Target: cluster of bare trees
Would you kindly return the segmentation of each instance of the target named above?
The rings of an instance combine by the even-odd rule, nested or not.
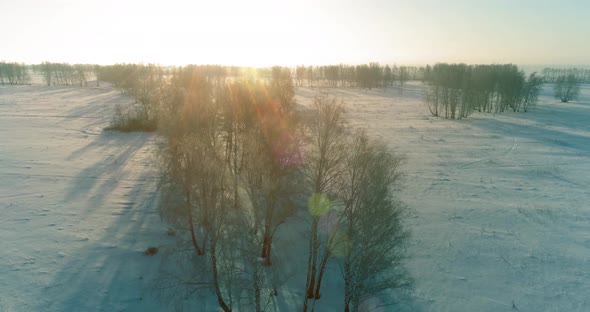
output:
[[[352,133],[346,122],[344,105],[332,97],[319,97],[305,114],[295,108],[292,68],[278,67],[254,70],[246,68],[214,66],[163,67],[155,64],[75,65],[45,62],[34,67],[48,85],[86,85],[89,73],[135,98],[135,111],[129,112],[118,109],[112,128],[127,131],[159,129],[162,138],[158,157],[161,170],[161,214],[189,247],[191,257],[197,265],[187,274],[173,275],[173,283],[212,290],[223,311],[242,310],[265,311],[282,286],[292,277],[277,260],[276,250],[297,247],[277,244],[275,237],[281,227],[306,227],[298,238],[302,253],[299,258],[288,259],[295,267],[306,264],[307,274],[299,276],[303,311],[313,311],[321,297],[323,281],[329,268],[341,270],[339,278],[344,286],[341,290],[342,304],[345,311],[357,311],[366,298],[380,296],[387,290],[409,286],[409,280],[402,264],[408,233],[402,223],[407,209],[395,196],[399,183],[400,157],[361,130]],[[373,63],[368,65],[311,68],[312,73],[319,68],[324,80],[336,86],[357,86],[367,88],[391,85],[395,76],[404,81],[409,71]],[[349,70],[353,80],[341,75],[340,69]]]
[[[428,69],[428,74],[424,82],[428,87],[426,99],[430,112],[435,116],[441,116],[446,118],[457,119],[465,118],[475,110],[482,112],[491,112],[498,113],[510,108],[514,111],[526,111],[536,103],[543,80],[535,73],[531,74],[527,79],[517,66],[509,64],[505,65],[475,65],[439,63]]]
[[[189,65],[177,67],[169,67],[152,64],[114,64],[116,65],[102,66],[99,69],[100,79],[104,81],[112,83],[115,87],[128,90],[131,90],[143,74],[147,68],[156,69],[165,77],[169,78],[173,77],[185,81],[190,80],[193,74],[198,74],[200,78],[205,78],[218,84],[223,84],[224,82],[238,79],[257,80],[269,80],[272,75],[273,68],[257,68],[230,66],[212,65]]]
[[[424,77],[425,67],[380,65],[379,63],[371,63],[360,65],[347,65],[343,64],[323,66],[298,66],[295,68],[296,86],[321,87],[345,87],[380,88],[390,86],[397,82],[402,87],[408,80],[420,80]]]
[[[161,206],[163,215],[190,239],[194,254],[205,259],[208,269],[202,271],[196,278],[213,289],[220,307],[225,311],[230,311],[237,305],[254,307],[256,311],[262,311],[270,296],[276,293],[280,282],[267,267],[272,265],[273,236],[279,226],[295,213],[295,198],[301,179],[297,169],[301,162],[300,141],[295,115],[291,108],[292,95],[284,94],[283,82],[273,82],[269,85],[251,81],[216,84],[194,67],[190,79],[183,79],[188,73],[172,77],[161,92],[161,131],[165,138],[161,155],[164,170],[165,200]]]
[[[160,153],[162,173],[162,215],[190,245],[190,253],[202,264],[191,275],[179,274],[172,283],[211,289],[221,309],[228,312],[233,309],[264,311],[288,277],[276,263],[273,250],[296,247],[276,245],[275,235],[281,227],[292,226],[302,218],[309,221],[308,230],[299,240],[308,239],[308,255],[302,254],[300,259],[288,259],[294,264],[308,260],[303,311],[314,310],[316,300],[320,300],[322,279],[328,266],[342,266],[342,296],[344,309],[356,311],[366,296],[377,296],[385,290],[408,285],[408,280],[401,264],[407,233],[402,224],[405,208],[394,196],[398,186],[400,158],[361,131],[351,135],[346,125],[343,105],[332,98],[316,98],[312,111],[304,117],[294,109],[291,72],[289,68],[273,67],[269,81],[239,80],[220,81],[195,68],[171,72],[159,91],[160,128],[163,138]]]
[[[544,68],[541,73],[543,77],[545,82],[552,83],[556,83],[560,78],[565,77],[573,76],[580,83],[590,83],[590,69],[576,68]]]
[[[182,67],[174,67],[169,69],[171,76],[177,81],[174,83],[180,83],[184,88],[189,88],[192,81],[196,76],[199,79],[203,79],[216,86],[221,85],[235,77],[239,77],[241,74],[241,68],[237,67],[225,67],[217,65],[189,65]]]
[[[98,66],[98,75],[101,81],[107,82],[111,83],[113,87],[120,89],[126,94],[132,96],[138,101],[142,95],[142,91],[149,87],[151,87],[155,92],[161,83],[165,73],[165,68],[155,64],[143,64],[119,64],[103,66]],[[152,81],[159,82],[159,84],[151,83]]]
[[[160,92],[165,78],[166,69],[158,65],[150,64],[118,64],[107,66],[95,66],[94,69],[100,80],[111,83],[114,87],[118,88],[125,94],[133,97],[137,105],[133,111],[126,111],[122,108],[118,108],[114,117],[111,128],[126,131],[135,131],[140,130],[153,131],[157,128],[158,118],[158,104]]]
[[[310,216],[309,246],[305,294],[303,311],[314,310],[316,302],[321,296],[322,281],[329,262],[335,262],[340,266],[344,285],[344,311],[357,311],[363,300],[370,296],[377,296],[389,289],[403,288],[411,284],[403,268],[404,248],[408,233],[401,224],[406,211],[404,205],[394,196],[398,186],[400,157],[392,153],[383,143],[370,139],[362,129],[352,134],[346,125],[344,106],[333,98],[323,97],[314,99],[314,120],[310,122],[305,150],[306,160],[304,166],[305,177],[311,193],[307,204]]]
[[[565,103],[571,100],[575,100],[579,94],[580,89],[580,85],[582,81],[580,77],[573,74],[569,74],[560,76],[556,79],[554,83],[554,87],[555,97],[559,99]]]
[[[542,72],[543,78],[545,82],[554,83],[554,87],[555,97],[565,103],[577,98],[580,90],[580,84],[585,83],[590,83],[590,69],[576,68],[544,68]]]
[[[19,85],[26,84],[30,83],[30,76],[28,72],[27,66],[24,64],[18,63],[0,62],[0,84],[2,85],[6,84],[13,85]]]
[[[35,73],[36,73],[42,76],[43,80],[48,86],[52,85],[57,86],[73,86],[77,85],[82,86],[87,86],[89,77],[91,77],[94,72],[94,65],[78,64],[59,63],[43,62],[43,63],[32,66]]]
[[[271,85],[272,95],[279,98],[284,103],[289,103],[289,99],[294,95],[292,79],[289,68],[275,66],[265,71],[259,70],[251,72],[249,68],[231,67],[225,67],[217,65],[189,65],[182,67],[164,67],[153,64],[118,64],[114,65],[97,67],[97,74],[102,81],[109,82],[115,87],[120,89],[123,93],[133,97],[139,105],[134,112],[125,112],[121,109],[117,110],[112,128],[127,131],[144,130],[155,130],[158,122],[158,108],[159,96],[162,92],[161,88],[165,85],[172,85],[185,90],[193,88],[195,84],[209,85],[213,88],[217,88],[246,77],[250,81],[261,80],[256,78],[263,75],[269,77],[263,81]]]

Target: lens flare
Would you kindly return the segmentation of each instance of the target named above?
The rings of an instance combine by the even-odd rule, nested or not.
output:
[[[331,203],[329,199],[326,195],[319,193],[315,193],[309,198],[308,203],[308,209],[310,213],[314,216],[318,217],[324,215],[329,211]]]
[[[339,230],[334,233],[329,242],[329,246],[331,254],[337,257],[344,257],[349,255],[351,251],[352,247],[352,243],[349,236],[342,230]]]

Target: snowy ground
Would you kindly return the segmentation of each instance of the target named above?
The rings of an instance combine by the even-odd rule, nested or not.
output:
[[[402,91],[398,89],[365,91],[342,89],[327,89],[322,91],[303,89],[298,92],[301,103],[307,101],[316,93],[326,93],[343,98],[348,105],[353,125],[367,128],[405,156],[406,187],[400,197],[415,211],[415,217],[410,223],[413,234],[409,266],[416,281],[415,298],[404,307],[409,311],[590,311],[590,187],[590,87],[584,86],[579,101],[567,104],[559,103],[552,96],[552,86],[545,86],[538,106],[528,113],[475,114],[464,120],[454,121],[431,117],[423,101],[420,86],[410,85]]]
[[[394,308],[409,311],[587,311],[590,307],[590,128],[590,87],[584,87],[579,101],[567,104],[557,103],[551,96],[551,86],[546,86],[538,106],[528,113],[475,114],[464,120],[452,121],[431,117],[423,103],[420,85],[410,84],[402,90],[316,89],[301,88],[297,92],[297,100],[305,105],[318,93],[328,93],[346,100],[352,125],[366,128],[405,155],[405,188],[400,197],[414,210],[414,217],[409,222],[413,235],[408,266],[417,283],[411,300]],[[161,256],[144,257],[143,252],[149,246],[165,247],[174,244],[157,214],[153,157],[154,135],[103,132],[115,105],[129,100],[110,88],[74,88],[34,86],[0,87],[0,311],[170,311],[158,300],[152,285],[158,276]],[[299,294],[283,294],[279,307],[300,305]],[[330,295],[328,290],[323,305],[329,305]],[[390,311],[394,307],[384,306],[381,311]]]
[[[155,180],[150,167],[152,136],[143,134],[102,133],[102,128],[108,124],[114,105],[129,101],[110,88],[75,88],[32,86],[2,87],[0,92],[0,311],[104,311],[143,310],[153,307],[150,291],[152,271],[157,271],[159,264],[157,257],[145,257],[142,253],[148,246],[156,246],[170,240],[166,235],[166,228],[160,221],[154,203]]]

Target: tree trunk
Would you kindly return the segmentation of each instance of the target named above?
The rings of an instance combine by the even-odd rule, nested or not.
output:
[[[267,251],[267,238],[265,233],[263,236],[263,243],[261,257],[262,258],[264,259],[266,257]]]
[[[304,299],[303,312],[307,312],[308,296],[308,291],[310,283],[311,277],[311,266],[313,254],[313,243],[311,237],[310,240],[308,262],[308,268],[306,276],[306,282]]]
[[[253,278],[255,298],[255,310],[256,312],[260,312],[262,311],[261,306],[261,291],[259,281],[260,276],[258,275],[260,274],[258,265],[255,262],[254,267],[254,276]]]
[[[314,217],[314,220],[312,224],[311,238],[312,250],[311,269],[309,279],[309,287],[307,290],[307,298],[315,298],[314,293],[316,277],[317,263],[317,250],[318,248],[317,243],[318,239],[317,236],[317,232],[318,222],[317,217]]]
[[[272,244],[272,236],[269,235],[268,239],[267,240],[266,252],[266,256],[265,260],[264,265],[269,266],[272,264],[271,258]]]
[[[203,255],[204,253],[202,249],[200,247],[197,240],[194,227],[192,214],[190,193],[188,191],[186,194],[188,219],[191,237],[192,244],[195,250],[199,256]]]
[[[351,267],[350,260],[346,258],[344,268],[344,298],[345,312],[349,312],[350,311],[351,291]]]
[[[353,283],[352,278],[352,267],[351,254],[346,254],[344,262],[344,298],[345,312],[350,312],[350,303],[352,300],[352,294],[351,294],[353,286],[351,284]],[[349,239],[353,239],[353,229],[354,213],[351,212],[352,200],[351,198],[351,203],[350,201],[347,208],[348,214],[348,225],[347,234]]]
[[[272,228],[272,220],[274,212],[274,203],[271,203],[268,208],[266,212],[264,229],[263,240],[262,256],[265,260],[263,264],[267,266],[271,265],[271,256],[272,234],[271,236]]]
[[[329,257],[329,249],[326,245],[326,248],[321,261],[317,279],[317,285],[315,290],[315,294],[314,298],[318,300],[321,296],[320,291],[322,279],[327,263],[327,261]]]
[[[211,245],[211,260],[213,275],[215,292],[217,297],[218,302],[220,306],[224,312],[231,312],[231,308],[228,307],[224,300],[220,289],[218,273],[217,266],[216,251],[215,244],[217,243],[212,242]]]
[[[307,312],[308,303],[308,299],[314,298],[315,275],[316,257],[317,250],[316,246],[317,226],[318,221],[316,217],[313,217],[312,226],[309,249],[308,266],[306,281],[304,301],[303,312]]]
[[[234,208],[238,208],[239,204],[238,183],[238,177],[239,173],[238,166],[238,150],[237,141],[238,137],[237,130],[237,125],[234,130],[234,137],[233,156],[234,178]]]

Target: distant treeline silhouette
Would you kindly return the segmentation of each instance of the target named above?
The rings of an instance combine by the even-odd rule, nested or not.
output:
[[[562,77],[574,76],[576,80],[580,83],[590,83],[590,69],[572,68],[544,68],[542,71],[542,75],[545,82],[552,83],[556,82]]]
[[[46,62],[45,62],[31,66],[34,72],[42,77],[43,81],[49,86],[51,85],[56,86],[72,86],[76,85],[83,86],[88,86],[88,77],[96,76],[96,65],[80,64],[56,63]]]
[[[396,81],[402,87],[408,80],[422,80],[426,67],[405,66],[387,65],[383,66],[378,63],[371,63],[360,65],[345,65],[345,64],[321,66],[306,66],[300,65],[295,68],[295,78],[297,86],[320,87],[346,87],[379,88],[393,86]]]
[[[296,86],[317,87],[347,87],[376,88],[388,87],[397,84],[402,86],[409,80],[423,80],[426,67],[386,65],[380,65],[378,62],[360,65],[347,65],[343,64],[322,66],[307,66],[301,65],[293,68],[285,67],[293,78]],[[144,67],[159,68],[163,76],[169,76],[173,74],[181,76],[193,76],[192,72],[198,73],[199,77],[203,77],[209,81],[222,84],[227,80],[244,79],[253,81],[258,80],[268,80],[272,79],[274,67],[268,68],[256,68],[213,65],[188,65],[181,67],[164,67],[151,64],[147,65],[141,64],[118,64],[100,67],[100,80],[111,82],[114,86],[125,89],[132,88],[144,71]]]

